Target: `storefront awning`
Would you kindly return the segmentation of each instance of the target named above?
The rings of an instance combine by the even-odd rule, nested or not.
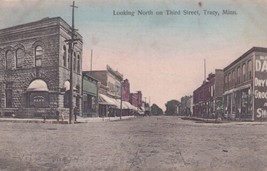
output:
[[[44,81],[40,79],[35,79],[37,80],[32,81],[26,91],[28,92],[37,91],[42,91],[47,92],[49,91],[47,85]]]
[[[114,106],[117,108],[121,107],[120,106],[118,102],[114,99],[102,94],[99,94],[99,104],[107,105]]]
[[[133,105],[126,101],[122,101],[128,106],[129,109],[137,111],[137,107],[133,106]]]
[[[251,87],[251,84],[247,84],[236,88],[234,88],[223,93],[223,95],[225,95],[230,94],[239,90],[245,89]]]

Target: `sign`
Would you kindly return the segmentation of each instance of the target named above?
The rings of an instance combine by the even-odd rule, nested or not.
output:
[[[254,90],[254,119],[255,121],[266,120],[267,118],[267,56],[256,56],[255,61],[255,67]]]

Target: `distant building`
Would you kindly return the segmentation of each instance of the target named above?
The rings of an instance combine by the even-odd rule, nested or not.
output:
[[[122,88],[122,100],[125,101],[130,102],[130,84],[128,79],[126,79],[123,81]]]
[[[134,106],[140,108],[142,107],[142,92],[140,91],[135,92],[137,93],[130,93],[130,103]]]
[[[2,116],[31,117],[55,117],[56,110],[64,114],[66,119],[69,115],[70,63],[70,58],[69,47],[66,41],[71,38],[71,27],[60,17],[54,18],[45,18],[41,20],[12,27],[0,30],[0,104],[0,111]],[[83,42],[80,34],[76,32],[77,43],[74,48],[73,59],[73,68],[74,72],[73,76],[74,96],[74,106],[77,112],[81,112],[81,82],[82,76],[81,72],[82,60],[82,48]]]
[[[192,96],[183,96],[180,101],[179,111],[179,115],[190,116],[192,112],[193,112],[191,108],[192,108],[193,104],[192,103]]]
[[[267,83],[267,48],[253,47],[227,66],[224,69],[224,94],[223,92],[224,100],[224,105],[225,117],[231,119],[238,119],[245,120],[243,119],[252,120],[267,120]]]
[[[199,117],[210,118],[217,117],[217,115],[216,110],[220,110],[216,104],[219,104],[220,101],[222,101],[223,87],[223,70],[216,69],[214,74],[209,74],[207,80],[205,80],[201,86],[196,89],[193,93],[193,116]]]

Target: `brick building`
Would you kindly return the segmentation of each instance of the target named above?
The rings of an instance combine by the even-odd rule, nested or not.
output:
[[[122,88],[122,100],[128,102],[130,101],[130,84],[128,79],[126,79],[123,81]]]
[[[218,103],[219,105],[222,100],[223,88],[223,70],[216,69],[214,74],[209,74],[207,80],[204,81],[202,85],[193,92],[193,116],[199,117],[203,117],[208,118],[217,117],[219,111],[223,109],[220,108],[222,107],[217,105]]]
[[[107,116],[118,116],[120,113],[119,109],[120,109],[121,89],[121,83],[123,79],[123,75],[117,71],[113,70],[110,66],[106,65],[106,70],[102,70],[86,71],[87,74],[97,79],[101,83],[99,89],[99,115],[100,117]]]
[[[267,48],[253,47],[227,66],[224,69],[224,105],[225,117],[230,119],[253,120],[266,120],[267,116],[267,102],[266,104],[267,94]]]
[[[54,117],[56,109],[67,116],[69,112],[68,105],[68,97],[70,86],[69,80],[70,76],[70,57],[68,45],[65,40],[70,39],[71,28],[64,20],[59,17],[53,18],[45,18],[41,20],[12,27],[0,30],[0,108],[1,115],[6,116],[14,115],[17,117],[43,117],[44,114],[48,117]],[[74,106],[77,106],[78,112],[81,110],[80,93],[81,81],[82,47],[82,38],[80,34],[76,33],[76,38],[79,40],[75,46],[73,56],[73,71],[74,69],[73,79],[75,94]]]
[[[130,93],[130,102],[132,105],[141,109],[142,105],[142,92],[140,91],[135,92],[137,93]]]

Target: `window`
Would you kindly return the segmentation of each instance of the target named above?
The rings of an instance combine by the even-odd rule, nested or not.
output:
[[[9,49],[6,53],[6,69],[12,69],[12,61],[13,55],[11,51]]]
[[[35,65],[36,67],[40,67],[41,65],[43,54],[43,48],[41,46],[37,46],[35,49]]]
[[[71,52],[71,46],[69,46],[68,55],[68,62],[67,60],[68,64],[68,68],[70,69],[71,68],[70,64]]]
[[[229,78],[229,87],[231,87],[232,83],[232,73],[230,71],[228,76]]]
[[[63,49],[63,66],[66,67],[67,67],[67,54],[66,47],[64,44]]]
[[[242,69],[243,81],[246,81],[246,66],[245,62],[242,66]]]
[[[6,108],[12,108],[12,83],[6,83]]]
[[[74,52],[73,65],[73,71],[76,71],[76,53]]]
[[[16,68],[21,68],[23,63],[24,52],[20,47],[18,50],[17,48],[16,55]]]
[[[78,55],[77,60],[77,72],[80,73],[80,55]]]
[[[240,67],[238,67],[237,70],[237,83],[239,84],[240,83],[240,79],[241,73]]]
[[[251,79],[252,77],[252,61],[250,59],[248,62],[248,79]]]
[[[236,71],[234,69],[232,72],[232,85],[234,86],[236,83]]]

